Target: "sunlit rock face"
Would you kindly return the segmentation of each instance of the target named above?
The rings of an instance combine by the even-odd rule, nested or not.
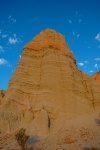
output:
[[[75,62],[76,62],[75,58],[69,48],[63,36],[55,31],[50,29],[47,29],[43,31],[24,47],[23,51],[22,56],[14,73],[10,81],[9,82],[9,86],[4,97],[0,99],[1,103],[0,108],[0,131],[2,139],[1,145],[2,149],[6,150],[7,149],[12,150],[16,147],[16,143],[14,137],[15,132],[22,128],[26,128],[26,132],[30,135],[30,138],[35,135],[36,137],[35,141],[32,146],[36,149],[51,150],[60,150],[64,149],[73,150],[80,150],[86,147],[90,147],[95,146],[100,148],[100,126],[99,122],[100,104],[100,83],[98,79],[98,76],[94,77],[90,77],[78,69]],[[5,137],[10,141],[14,144],[9,143],[5,145],[4,141]]]
[[[100,82],[100,72],[96,72],[98,73],[95,73],[92,77],[96,80]]]

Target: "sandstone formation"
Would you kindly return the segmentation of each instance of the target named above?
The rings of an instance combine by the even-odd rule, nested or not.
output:
[[[13,150],[19,147],[14,138],[15,133],[21,128],[26,128],[26,132],[31,136],[27,144],[28,147],[34,147],[35,150],[85,150],[86,147],[92,147],[92,146],[100,148],[100,120],[99,116],[100,112],[100,84],[99,80],[100,74],[95,77],[91,77],[79,70],[76,65],[76,61],[67,44],[63,36],[55,31],[53,30],[47,29],[43,31],[24,47],[22,55],[17,68],[9,82],[9,86],[3,99],[1,102],[0,109],[0,148],[3,150]]]
[[[1,101],[5,95],[5,92],[7,91],[1,90],[0,91],[0,104],[1,106]]]
[[[98,72],[94,74],[93,77],[95,80],[100,81],[100,72]]]

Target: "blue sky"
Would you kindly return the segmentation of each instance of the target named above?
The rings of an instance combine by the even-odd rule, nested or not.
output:
[[[100,71],[100,0],[44,0],[15,0],[17,1],[11,0],[1,0],[0,3],[0,89],[7,89],[9,81],[15,70],[21,55],[24,45],[31,40],[42,30],[49,28],[53,29],[63,34],[68,44],[76,59],[77,65],[82,71],[90,75]]]

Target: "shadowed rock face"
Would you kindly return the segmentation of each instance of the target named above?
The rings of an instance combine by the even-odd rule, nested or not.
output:
[[[2,90],[0,90],[0,106],[1,104],[1,100],[4,98],[6,91]]]
[[[84,147],[89,146],[95,146],[99,147],[99,140],[100,132],[99,127],[94,120],[98,119],[100,111],[100,82],[95,81],[94,77],[90,77],[78,69],[75,63],[75,59],[73,55],[67,45],[63,36],[55,31],[53,30],[47,29],[43,31],[24,47],[21,59],[20,60],[15,72],[10,81],[8,89],[5,96],[1,102],[0,109],[0,131],[3,137],[3,133],[13,134],[22,127],[26,129],[28,134],[33,137],[35,135],[38,137],[43,137],[35,145],[36,148],[55,150],[62,149],[75,149],[80,150]],[[12,147],[10,144],[10,150],[14,148],[14,143]],[[94,145],[91,144],[94,143]]]

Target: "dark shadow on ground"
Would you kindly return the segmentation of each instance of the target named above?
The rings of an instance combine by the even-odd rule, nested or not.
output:
[[[96,125],[100,126],[100,118],[96,118],[98,119],[94,119],[94,120],[96,124]]]
[[[29,137],[29,138],[27,142],[27,144],[29,148],[29,150],[31,150],[38,141],[39,143],[39,137],[37,136],[33,136]]]
[[[92,150],[90,148],[86,147],[82,150]]]

